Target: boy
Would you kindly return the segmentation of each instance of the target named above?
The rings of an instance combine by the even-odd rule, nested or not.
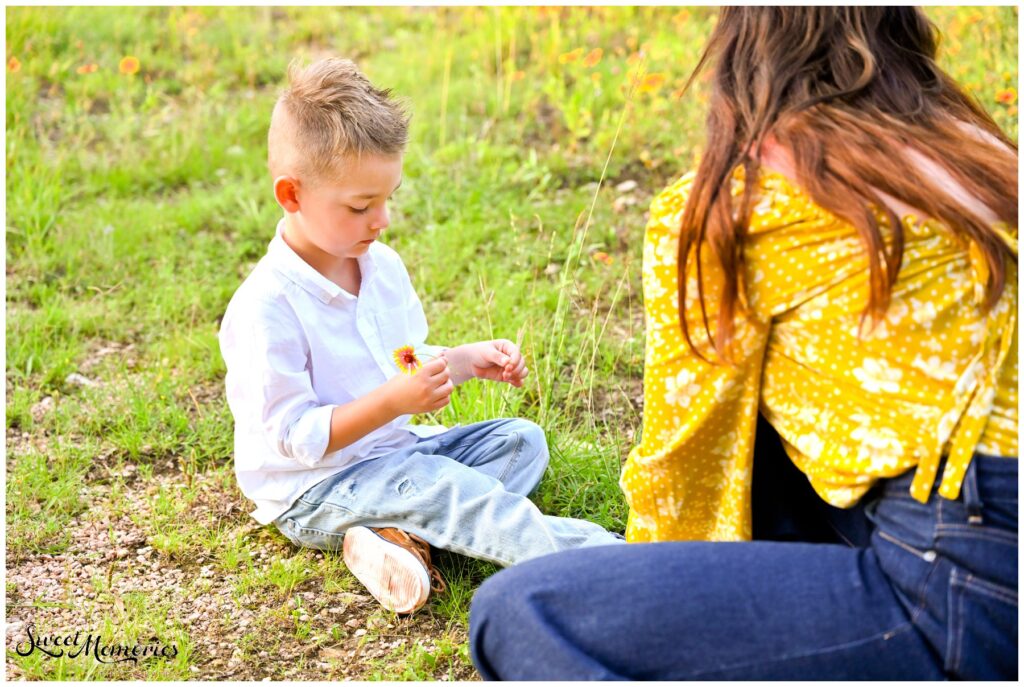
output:
[[[539,483],[549,457],[542,429],[525,420],[505,419],[452,428],[408,425],[410,415],[444,408],[455,385],[474,377],[520,386],[528,373],[518,346],[507,340],[484,341],[449,348],[425,347],[428,323],[399,255],[376,240],[389,225],[388,199],[400,185],[408,118],[386,90],[375,89],[350,61],[331,58],[289,71],[290,85],[274,106],[268,138],[268,160],[275,198],[284,213],[267,253],[233,296],[222,322],[219,345],[227,365],[227,398],[235,420],[235,470],[242,492],[258,505],[252,516],[262,524],[274,523],[296,545],[342,551],[347,567],[386,608],[401,613],[413,612],[425,603],[437,574],[430,562],[430,545],[506,565],[571,547],[621,542],[621,538],[590,522],[543,515],[526,496]],[[419,361],[416,350],[433,351],[429,360]]]

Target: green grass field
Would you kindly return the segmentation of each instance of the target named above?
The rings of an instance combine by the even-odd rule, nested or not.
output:
[[[715,20],[710,8],[280,8],[65,8],[7,8],[7,355],[6,362],[8,619],[36,623],[37,632],[105,630],[114,642],[177,644],[177,657],[122,663],[7,653],[8,674],[35,679],[474,678],[465,638],[469,600],[493,567],[452,555],[440,561],[450,589],[412,619],[390,617],[366,599],[337,556],[297,550],[272,528],[255,528],[232,476],[232,421],[223,396],[223,365],[216,338],[220,317],[237,286],[264,252],[279,214],[265,166],[268,116],[290,59],[337,55],[354,58],[371,79],[406,98],[414,115],[404,177],[385,241],[402,255],[425,306],[434,342],[450,344],[495,337],[521,340],[532,373],[524,389],[470,381],[432,421],[455,425],[501,416],[527,416],[547,429],[553,464],[535,499],[546,512],[590,519],[622,532],[627,511],[617,485],[618,467],[639,433],[643,338],[639,261],[646,209],[651,196],[690,165],[702,139],[704,83],[679,93]],[[942,63],[1017,140],[1017,9],[1005,8],[929,8],[943,33]],[[155,590],[132,590],[131,581],[144,573],[161,582]],[[34,565],[65,572],[41,577]]]

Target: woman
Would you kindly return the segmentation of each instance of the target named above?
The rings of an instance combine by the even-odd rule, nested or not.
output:
[[[482,585],[471,612],[473,658],[484,677],[507,679],[866,679],[1015,678],[1017,673],[1017,335],[1017,148],[936,64],[936,31],[919,10],[905,7],[733,7],[723,9],[701,63],[715,64],[706,145],[699,167],[654,199],[645,239],[644,286],[647,331],[643,438],[630,455],[620,481],[631,507],[626,537],[633,542],[664,542],[551,555],[501,573]]]

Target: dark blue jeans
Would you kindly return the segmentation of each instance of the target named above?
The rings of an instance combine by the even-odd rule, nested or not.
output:
[[[759,492],[757,467],[754,476],[755,541],[740,543],[681,542],[590,548],[545,556],[501,572],[482,584],[471,607],[470,634],[473,662],[485,679],[560,680],[587,679],[679,680],[1017,679],[1017,460],[976,455],[956,502],[933,495],[925,505],[908,496],[912,473],[880,483],[855,509],[840,512],[796,489]],[[772,462],[757,454],[762,466]],[[810,527],[801,532],[801,517]]]

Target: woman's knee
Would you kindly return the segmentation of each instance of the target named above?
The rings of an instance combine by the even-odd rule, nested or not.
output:
[[[473,662],[485,680],[508,679],[508,666],[530,660],[522,652],[544,639],[542,629],[534,626],[537,618],[544,617],[543,613],[537,614],[534,600],[546,597],[542,590],[544,576],[525,574],[521,565],[505,569],[484,582],[474,595],[470,610],[470,647]],[[522,641],[531,636],[531,641]]]
[[[488,579],[476,592],[470,610],[470,645],[473,662],[483,677],[490,680],[593,679],[609,679],[615,676],[613,671],[603,665],[603,659],[589,650],[605,643],[599,635],[607,635],[593,626],[595,601],[614,618],[621,613],[591,584],[594,572],[606,567],[610,557],[619,547],[599,547],[613,550],[603,553],[594,549],[580,549],[542,556],[504,570]]]

